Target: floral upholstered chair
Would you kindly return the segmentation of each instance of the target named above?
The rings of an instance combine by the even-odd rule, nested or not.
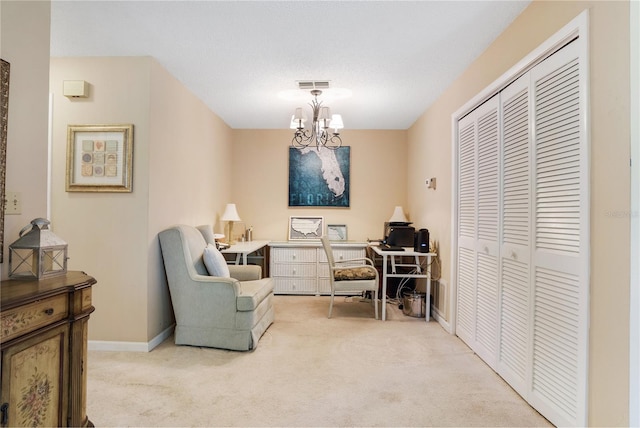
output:
[[[375,318],[378,319],[378,273],[371,259],[365,258],[351,259],[341,260],[337,262],[334,260],[333,253],[329,240],[327,236],[323,236],[321,239],[326,255],[329,266],[329,272],[331,291],[331,297],[328,318],[331,318],[334,301],[335,291],[360,293],[367,291],[371,291],[373,296],[372,300],[375,310]]]

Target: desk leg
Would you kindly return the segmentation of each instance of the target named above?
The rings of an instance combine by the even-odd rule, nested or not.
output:
[[[243,256],[243,265],[247,265],[247,263],[248,253],[244,252],[246,253],[243,253],[242,258]]]
[[[383,264],[383,268],[382,291],[382,321],[386,321],[386,305],[387,283],[387,257],[389,257],[385,254],[384,253],[382,262]]]

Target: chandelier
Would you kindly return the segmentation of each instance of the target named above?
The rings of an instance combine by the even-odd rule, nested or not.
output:
[[[322,94],[321,90],[315,89],[310,91],[314,98],[309,105],[311,106],[313,114],[313,120],[309,128],[305,128],[305,124],[307,117],[302,108],[296,108],[291,120],[290,128],[295,130],[291,145],[296,148],[304,148],[315,145],[317,151],[321,147],[333,150],[338,149],[343,144],[338,131],[344,127],[341,115],[337,114],[332,115],[329,107],[322,106],[322,102],[318,101],[318,97]],[[333,133],[329,130],[333,127]]]

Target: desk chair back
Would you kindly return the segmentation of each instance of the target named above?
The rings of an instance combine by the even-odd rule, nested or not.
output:
[[[375,318],[378,319],[378,290],[379,286],[378,273],[374,266],[373,261],[368,258],[361,258],[341,260],[336,262],[333,255],[333,251],[329,240],[327,236],[323,236],[321,239],[328,263],[331,292],[330,306],[329,311],[328,318],[331,318],[335,295],[336,291],[345,292],[361,293],[365,291],[372,291],[372,300],[375,310]]]

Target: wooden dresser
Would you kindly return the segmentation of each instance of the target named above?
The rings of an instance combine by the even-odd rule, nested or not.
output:
[[[87,353],[87,337],[89,316],[94,310],[91,297],[92,287],[96,282],[94,278],[82,272],[72,271],[64,275],[42,280],[10,280],[1,282],[0,333],[1,367],[0,426],[93,426],[86,415]]]

